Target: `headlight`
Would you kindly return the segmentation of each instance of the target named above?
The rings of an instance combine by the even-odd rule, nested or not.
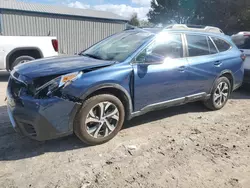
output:
[[[78,78],[84,73],[82,72],[75,72],[73,73],[72,73],[60,76],[46,83],[40,87],[36,89],[36,95],[40,93],[40,92],[45,90],[46,95],[49,95],[58,89],[69,84]]]

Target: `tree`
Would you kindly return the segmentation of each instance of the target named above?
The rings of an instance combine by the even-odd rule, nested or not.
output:
[[[192,22],[196,24],[207,25],[215,26],[220,28],[225,32],[226,32],[230,34],[241,30],[250,30],[250,9],[248,5],[248,1],[246,0],[239,0],[235,1],[229,0],[199,0],[201,1],[197,1],[197,7],[195,12],[195,16],[193,17]]]
[[[153,27],[154,25],[148,21],[146,20],[140,20],[140,25],[139,23],[140,27]]]
[[[137,13],[134,13],[131,17],[131,18],[128,23],[133,26],[139,26],[140,24]]]
[[[172,23],[185,23],[200,25],[206,25],[215,26],[221,28],[225,33],[230,34],[244,30],[250,30],[250,4],[249,0],[157,0],[158,4],[153,0],[151,3],[151,9],[148,14],[149,21],[155,24],[161,23],[164,25]]]
[[[166,25],[166,24],[177,23],[188,23],[190,19],[194,16],[195,10],[196,1],[199,1],[197,0],[157,0],[157,3],[153,0],[151,2],[151,9],[147,15],[149,21],[155,24],[159,24],[160,23]]]

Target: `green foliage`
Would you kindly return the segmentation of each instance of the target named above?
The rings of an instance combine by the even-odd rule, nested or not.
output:
[[[137,13],[134,13],[131,17],[131,18],[128,23],[133,26],[139,26],[140,24],[140,22],[138,18]]]
[[[154,25],[148,21],[146,20],[141,20],[139,25],[141,26],[139,27],[153,27]]]
[[[156,1],[151,1],[151,9],[148,14],[148,17],[149,21],[155,24],[159,24],[160,23],[164,24],[177,23],[187,23],[190,18],[194,16],[195,10],[195,0],[157,0],[158,4],[158,5],[154,2]]]
[[[192,21],[194,23],[204,25],[211,25],[219,27],[224,31],[229,33],[236,32],[242,30],[250,30],[249,24],[250,20],[250,14],[249,9],[250,11],[249,2],[246,0],[233,0],[235,1],[229,0],[202,0],[198,2],[197,3],[197,9],[195,15],[195,16]]]
[[[157,0],[159,5],[157,6],[153,0],[151,3],[151,9],[148,15],[149,21],[155,24],[161,23],[165,25],[171,23],[185,23],[216,26],[221,28],[224,32],[231,33],[240,31],[245,30],[250,30],[250,0]]]

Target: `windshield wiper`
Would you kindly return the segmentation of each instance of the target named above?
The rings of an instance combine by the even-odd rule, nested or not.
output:
[[[91,54],[81,54],[79,55],[85,56],[96,59],[101,60],[103,59],[98,56]]]

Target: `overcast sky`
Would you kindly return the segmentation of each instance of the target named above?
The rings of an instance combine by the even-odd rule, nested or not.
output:
[[[146,14],[148,13],[150,6],[150,1],[152,0],[24,0],[22,1],[30,2],[34,2],[50,4],[54,4],[58,5],[60,4],[66,6],[78,8],[84,8],[108,11],[118,14],[125,17],[129,17],[135,12],[137,13],[139,18],[142,19],[146,19]]]

